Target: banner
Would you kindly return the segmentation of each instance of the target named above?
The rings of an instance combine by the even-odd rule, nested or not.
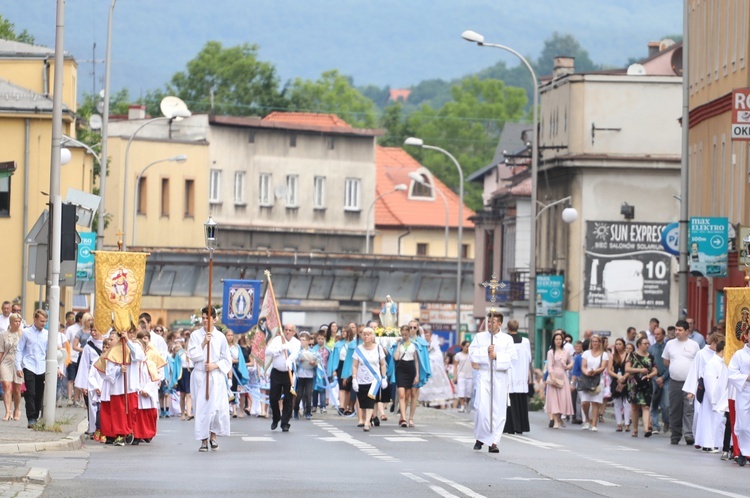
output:
[[[262,307],[260,312],[259,327],[265,330],[267,335],[272,338],[278,333],[280,332],[281,320],[278,312],[276,300],[270,276],[270,273],[267,272],[268,283],[263,301]]]
[[[738,350],[744,347],[745,340],[750,331],[750,287],[740,287],[738,288],[725,288],[726,300],[726,326],[725,337],[726,341],[724,357],[726,363],[728,364],[733,354]]]
[[[690,217],[690,233],[689,264],[691,276],[718,277],[726,277],[728,264],[728,219],[724,217]]]
[[[78,251],[76,273],[76,281],[94,281],[94,259],[93,252],[96,246],[96,238],[97,234],[94,232],[79,232],[80,240],[78,244]]]
[[[242,334],[247,332],[258,323],[260,308],[261,280],[224,280],[222,315],[222,323],[231,329],[237,334]]]
[[[663,248],[661,244],[662,232],[665,227],[663,223],[587,221],[586,231],[586,258],[584,304],[588,307],[615,308],[668,308],[670,301],[671,277],[671,257]]]
[[[94,323],[98,330],[105,334],[111,327],[118,331],[125,331],[137,325],[143,291],[145,275],[147,253],[94,251],[96,276],[95,283],[96,305],[94,317]]]
[[[536,315],[546,317],[562,316],[564,276],[560,275],[538,275],[536,278],[536,293],[537,291]]]

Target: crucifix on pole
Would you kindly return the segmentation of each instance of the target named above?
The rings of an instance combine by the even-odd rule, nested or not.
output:
[[[490,334],[490,343],[494,351],[494,332],[489,327],[489,320],[494,319],[496,299],[496,291],[499,287],[501,289],[505,287],[505,282],[499,282],[493,273],[489,282],[483,282],[482,286],[490,289],[491,296],[490,300],[492,304],[487,320],[488,320],[488,331]],[[493,360],[489,359],[490,379],[490,432],[493,433],[494,391],[494,367]]]

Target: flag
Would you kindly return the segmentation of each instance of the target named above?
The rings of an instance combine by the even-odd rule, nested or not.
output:
[[[264,325],[261,323],[259,325],[261,329],[265,326],[265,331],[268,336],[267,339],[274,337],[280,330],[281,322],[270,276],[270,273],[267,272],[268,282],[260,313],[260,322],[266,321]]]
[[[733,354],[738,350],[743,348],[745,340],[750,330],[750,287],[740,287],[736,288],[725,288],[726,298],[726,308],[725,353],[724,360],[728,364]]]
[[[100,332],[104,334],[112,327],[118,331],[125,331],[136,325],[138,321],[145,278],[146,260],[148,253],[95,251],[95,310],[94,317],[95,325]]]

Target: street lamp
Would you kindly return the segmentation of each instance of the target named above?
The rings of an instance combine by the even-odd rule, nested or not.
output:
[[[456,308],[456,330],[457,338],[460,333],[460,314],[462,279],[462,240],[463,218],[464,179],[462,169],[455,157],[445,150],[439,147],[424,144],[422,139],[414,137],[408,137],[403,144],[440,152],[449,157],[456,167],[459,174],[459,197],[458,230],[457,255],[457,285]]]
[[[209,251],[209,264],[208,287],[208,306],[207,310],[208,324],[205,333],[210,334],[213,329],[212,285],[213,287],[213,252],[216,246],[216,234],[218,225],[209,215],[209,219],[204,224],[204,234],[206,247]],[[205,397],[207,401],[210,396],[210,376],[207,371],[206,376],[206,384]],[[210,340],[206,345],[206,365],[210,362],[211,358],[210,353]]]
[[[561,214],[562,220],[566,223],[570,224],[576,221],[578,217],[578,213],[576,209],[571,206],[567,206]],[[546,210],[551,207],[558,205],[565,202],[570,202],[572,198],[571,196],[568,196],[548,204],[545,204],[538,200],[537,203],[541,208],[536,214],[537,220],[541,214]]]
[[[133,140],[139,131],[150,124],[160,121],[166,121],[170,124],[177,118],[191,117],[191,113],[181,101],[175,97],[166,97],[162,101],[161,108],[164,116],[151,119],[145,122],[134,131],[130,137],[126,146],[124,168],[123,191],[122,231],[127,231],[127,214],[128,210],[127,206],[128,194],[127,196],[129,169],[129,152],[131,144]],[[166,108],[165,106],[165,100],[171,104],[175,101],[182,105]],[[123,239],[123,251],[127,248]]]
[[[532,141],[531,174],[531,209],[536,210],[537,200],[538,168],[538,131],[539,113],[538,104],[539,94],[537,77],[531,65],[521,54],[509,47],[498,44],[486,43],[483,35],[467,30],[462,33],[462,38],[478,45],[496,48],[507,51],[518,57],[528,70],[533,80]],[[529,334],[535,333],[536,295],[536,244],[537,216],[530,216],[530,248],[528,305],[529,321]]]
[[[135,195],[133,213],[133,227],[131,241],[131,245],[135,245],[136,238],[137,216],[137,211],[139,203],[140,192],[138,187],[142,177],[150,167],[163,162],[171,162],[184,163],[187,159],[187,155],[179,155],[155,161],[147,165],[139,174],[136,181],[134,191],[135,189]]]
[[[426,182],[421,174],[415,171],[409,173],[409,177],[414,181],[419,184],[423,186],[431,188],[433,191],[439,193],[444,203],[445,209],[445,233],[444,237],[445,253],[445,257],[448,257],[449,224],[449,210],[447,200],[444,194],[438,189],[431,185]]]
[[[377,201],[386,196],[400,191],[405,191],[409,188],[404,184],[396,184],[393,189],[375,198],[369,207],[366,218],[367,229],[366,236],[366,254],[370,254],[370,242],[371,234],[369,222],[372,211]]]

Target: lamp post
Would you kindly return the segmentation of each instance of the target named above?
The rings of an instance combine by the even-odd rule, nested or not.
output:
[[[569,224],[577,220],[578,216],[577,210],[571,206],[567,206],[563,211],[561,215],[563,221]],[[546,210],[551,207],[558,205],[565,202],[570,202],[572,198],[571,196],[568,196],[548,204],[545,204],[539,201],[536,203],[542,207],[536,214],[537,220],[541,214]]]
[[[375,198],[369,207],[366,218],[367,229],[366,236],[366,254],[370,254],[370,244],[371,232],[369,222],[373,209],[378,200],[388,195],[401,191],[405,191],[409,188],[404,184],[396,184],[393,189]]]
[[[528,70],[533,80],[532,140],[531,165],[531,204],[532,210],[536,211],[537,199],[538,169],[538,133],[539,111],[538,106],[539,94],[537,77],[530,63],[518,52],[507,46],[485,42],[484,36],[473,31],[468,30],[463,32],[461,36],[466,40],[475,43],[480,46],[492,47],[507,51],[518,57]],[[536,297],[536,247],[537,215],[530,216],[530,239],[529,282],[528,304],[529,324],[528,334],[535,334]]]
[[[150,124],[160,121],[167,121],[171,124],[176,118],[182,118],[191,116],[191,112],[186,107],[177,107],[170,110],[169,115],[151,119],[145,122],[134,131],[130,137],[126,146],[124,168],[123,191],[122,231],[127,231],[127,214],[128,210],[127,203],[128,197],[127,192],[128,188],[129,166],[129,151],[133,140],[139,131]],[[126,250],[126,245],[123,237],[123,250]],[[165,107],[162,106],[163,112]],[[168,96],[165,100],[169,98]]]
[[[216,246],[216,233],[218,225],[209,215],[209,219],[204,223],[204,234],[206,247],[209,251],[209,264],[208,287],[208,306],[207,310],[208,324],[205,333],[211,334],[213,327],[212,287],[213,283],[213,252]],[[205,397],[207,401],[210,396],[210,375],[208,371],[206,373],[206,384]],[[210,340],[206,345],[206,364],[210,363]]]
[[[445,211],[445,232],[444,239],[445,251],[444,255],[447,259],[448,255],[449,225],[449,210],[447,200],[444,194],[438,189],[424,181],[422,175],[415,171],[409,173],[409,177],[414,181],[419,184],[426,187],[430,187],[434,191],[440,194],[444,203]]]
[[[462,240],[463,218],[464,179],[462,169],[455,157],[445,150],[439,147],[424,144],[422,139],[414,137],[408,137],[403,144],[440,152],[450,158],[458,170],[459,176],[459,200],[458,223],[457,260],[457,285],[456,308],[456,330],[457,338],[460,334],[460,314],[462,279]]]
[[[150,167],[163,162],[173,162],[182,163],[187,160],[187,155],[178,155],[172,157],[155,161],[149,164],[141,170],[138,176],[134,187],[135,193],[133,212],[133,227],[131,241],[131,245],[135,245],[136,238],[137,216],[137,211],[139,203],[140,194],[138,186],[142,177]]]

